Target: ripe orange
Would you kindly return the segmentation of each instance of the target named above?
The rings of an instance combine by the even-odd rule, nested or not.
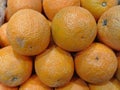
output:
[[[96,28],[96,22],[94,18],[91,13],[87,10],[81,7],[77,6],[70,6],[65,8],[64,8],[57,13],[54,18],[52,22],[52,34],[54,42],[60,47],[68,51],[70,51],[74,52],[82,50],[89,46],[94,40],[96,36],[97,31]]]
[[[89,84],[89,86],[90,90],[120,90],[120,82],[115,78],[113,78],[113,79],[107,82],[100,84]]]
[[[49,43],[50,39],[50,27],[47,19],[40,13],[34,10],[30,9],[24,9],[20,10],[14,14],[11,18],[8,23],[7,32],[8,39],[14,50],[20,54],[24,55],[33,56],[31,55],[36,55],[44,51],[47,47]]]
[[[42,83],[41,82],[38,77],[37,75],[32,75],[28,80],[21,85],[20,86],[19,90],[51,90],[53,89],[47,86]]]
[[[0,84],[0,90],[19,90],[18,87],[10,87],[6,86],[1,83]]]
[[[86,49],[80,52],[79,51],[75,57],[75,68],[78,75],[84,80],[90,83],[97,84],[109,81],[112,78],[116,71],[118,64],[117,58],[114,52],[109,48],[103,44],[99,43],[94,43],[91,45]]]
[[[12,15],[16,12],[21,9],[29,8],[40,12],[42,11],[42,4],[41,0],[13,0],[15,1],[11,0],[7,0],[7,17],[6,15],[7,21],[8,21]]]
[[[69,82],[71,79],[73,75],[74,71],[74,64],[72,56],[71,57],[70,53],[67,52],[56,46],[53,46],[51,47],[41,54],[36,57],[35,62],[35,70],[41,82],[42,82],[46,85],[51,87],[55,87],[62,86]]]
[[[98,36],[99,40],[110,47],[115,50],[118,50],[119,52],[120,48],[120,33],[119,35],[120,31],[120,5],[116,6],[115,6],[106,11],[100,18],[98,22]]]
[[[89,88],[85,82],[86,81],[81,80],[83,79],[77,78],[73,78],[69,83],[62,87],[55,88],[55,90],[89,90]]]
[[[63,8],[69,6],[80,6],[80,0],[68,0],[70,1],[66,0],[43,0],[43,8],[45,13],[49,20],[52,20],[56,13]]]
[[[102,14],[110,8],[118,4],[118,0],[80,0],[81,2],[81,6],[85,8],[91,12],[97,21],[99,19]]]
[[[14,52],[11,46],[6,46],[8,47],[5,47],[1,49],[0,50],[0,82],[7,86],[13,87],[17,86],[21,84],[29,78],[31,74],[32,70],[32,62],[31,58],[30,58],[26,56],[19,55],[18,53]]]
[[[3,24],[0,28],[0,46],[3,47],[10,45],[9,44],[9,40],[8,42],[6,31],[7,27],[7,23]]]

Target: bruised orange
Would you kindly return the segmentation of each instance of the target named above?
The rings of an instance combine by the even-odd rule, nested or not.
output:
[[[6,46],[8,47],[5,47],[1,49],[0,50],[0,82],[7,86],[12,87],[18,86],[28,79],[30,76],[32,72],[32,59],[29,57],[21,55],[13,51],[12,47],[10,46]]]
[[[36,55],[44,51],[47,47],[50,41],[50,26],[48,20],[40,13],[34,10],[30,9],[23,9],[21,10],[20,10],[14,14],[11,18],[8,23],[7,32],[7,36],[10,43],[14,50],[18,53],[24,55],[31,56]]]
[[[120,51],[120,33],[119,35],[120,31],[120,5],[115,6],[113,7],[108,10],[103,14],[102,15],[98,21],[98,39],[102,42],[110,47],[115,50]]]

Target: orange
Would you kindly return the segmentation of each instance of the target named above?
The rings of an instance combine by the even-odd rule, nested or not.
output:
[[[53,89],[47,86],[42,83],[41,82],[38,77],[37,75],[32,75],[27,81],[20,85],[20,86],[19,90],[51,90]]]
[[[7,46],[1,49],[0,50],[0,82],[7,86],[13,87],[17,86],[21,84],[29,78],[31,74],[32,70],[32,59],[29,57],[21,55],[13,51],[12,47],[11,46]]]
[[[19,90],[18,87],[10,87],[6,86],[1,83],[0,84],[0,90]]]
[[[91,13],[87,10],[81,7],[77,6],[71,6],[64,8],[57,13],[54,18],[52,22],[52,34],[54,42],[60,47],[68,51],[74,52],[82,50],[89,46],[94,40],[96,36],[97,31],[96,28],[96,22],[94,18]]]
[[[6,31],[7,27],[7,23],[3,24],[0,28],[0,46],[3,47],[10,45],[9,44],[9,40],[8,42]]]
[[[102,14],[110,8],[118,4],[118,0],[80,0],[81,2],[81,6],[85,8],[91,12],[97,21],[99,19]]]
[[[58,11],[65,7],[70,6],[80,6],[80,0],[68,0],[70,1],[66,0],[43,0],[43,8],[45,13],[49,20],[53,20],[53,18],[57,12],[60,12]]]
[[[115,78],[113,78],[113,79],[107,82],[100,84],[95,84],[97,85],[93,84],[89,84],[89,86],[90,90],[120,90],[120,82]]]
[[[55,88],[55,90],[89,90],[89,88],[86,83],[86,82],[79,78],[73,78],[69,83],[62,87]]]
[[[100,18],[98,22],[98,36],[99,40],[110,47],[115,50],[118,50],[119,52],[120,48],[120,33],[119,35],[120,31],[120,5],[116,6],[115,6],[106,11]]]
[[[70,55],[71,54],[63,50],[57,46],[53,46],[51,47],[41,54],[36,57],[35,62],[35,69],[36,73],[38,76],[41,82],[42,82],[46,85],[50,87],[55,87],[62,86],[69,82],[71,79],[73,75],[74,71],[74,64],[72,56]]]
[[[116,53],[118,61],[118,65],[117,70],[115,75],[118,80],[120,81],[120,52],[118,52]]]
[[[12,15],[16,12],[21,9],[29,8],[37,11],[40,12],[42,11],[42,4],[41,0],[13,0],[15,1],[11,0],[7,0],[7,17],[6,15],[7,21],[8,21]]]
[[[75,69],[78,75],[84,80],[90,83],[97,84],[103,83],[108,81],[112,78],[116,71],[118,64],[117,58],[114,52],[108,47],[103,44],[99,43],[94,43],[92,44],[86,49],[82,51],[77,53],[75,57]]]
[[[44,51],[47,47],[49,43],[50,39],[50,27],[47,19],[40,13],[34,10],[30,9],[24,9],[20,10],[14,14],[11,18],[8,23],[7,32],[8,39],[14,50],[20,54],[24,55],[33,56],[31,55],[36,55]]]

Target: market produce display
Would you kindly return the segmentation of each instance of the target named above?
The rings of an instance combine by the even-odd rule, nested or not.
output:
[[[0,90],[120,90],[120,0],[0,0]]]

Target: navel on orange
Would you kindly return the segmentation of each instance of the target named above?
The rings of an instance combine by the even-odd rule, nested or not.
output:
[[[99,19],[102,14],[110,8],[116,5],[118,5],[118,0],[79,0],[81,1],[81,5],[84,9],[85,8],[91,12],[94,17],[95,17],[96,21]]]
[[[99,43],[94,43],[92,44],[86,49],[82,51],[77,53],[75,57],[75,69],[78,75],[84,80],[90,83],[94,84],[98,84],[106,82],[110,80],[114,75],[117,69],[118,63],[118,62],[117,58],[115,54],[110,48],[103,44]]]
[[[118,50],[119,52],[120,48],[120,33],[119,35],[120,31],[120,5],[116,6],[115,6],[106,11],[100,18],[98,22],[98,36],[99,40],[110,47],[115,50]]]

